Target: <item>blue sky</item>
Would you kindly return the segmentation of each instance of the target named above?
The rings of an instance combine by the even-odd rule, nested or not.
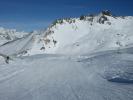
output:
[[[20,31],[24,30],[25,31],[30,31],[38,29],[42,29],[45,28],[56,19],[60,18],[73,17],[77,17],[83,14],[85,15],[91,13],[99,13],[100,11],[108,9],[108,10],[112,11],[113,14],[118,15],[133,15],[133,0],[0,0],[0,26],[2,26],[6,28],[14,28]]]

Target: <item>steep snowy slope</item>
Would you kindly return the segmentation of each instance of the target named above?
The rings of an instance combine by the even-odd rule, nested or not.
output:
[[[0,27],[0,45],[1,45],[7,42],[14,40],[18,38],[22,38],[24,36],[28,34],[29,33],[23,32],[18,32],[14,29],[7,29]]]
[[[133,17],[127,16],[129,17],[118,17],[112,16],[110,12],[106,11],[104,11],[98,15],[94,15],[82,16],[79,18],[73,18],[67,19],[57,20],[45,31],[37,32],[41,35],[37,35],[35,40],[36,40],[31,50],[28,51],[28,54],[32,55],[36,54],[49,53],[53,53],[70,54],[74,54],[72,55],[79,54],[77,55],[84,54],[90,52],[94,52],[102,50],[106,50],[114,48],[124,47],[129,45],[133,43],[133,27],[132,29],[133,21]]]

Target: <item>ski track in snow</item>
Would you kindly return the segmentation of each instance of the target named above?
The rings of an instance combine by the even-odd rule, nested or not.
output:
[[[0,74],[0,91],[0,100],[43,100],[41,99],[48,100],[133,100],[133,84],[124,83],[110,82],[105,79],[103,75],[105,70],[110,70],[111,68],[115,68],[115,65],[119,67],[118,69],[125,70],[125,68],[120,68],[126,64],[126,69],[128,69],[128,65],[130,67],[132,63],[127,64],[129,63],[128,62],[133,56],[132,54],[124,53],[113,53],[115,52],[109,53],[108,52],[103,55],[96,55],[92,57],[88,58],[86,56],[78,57],[73,56],[69,57],[61,55],[38,55],[28,57],[24,57],[20,59],[16,59],[16,61],[11,63],[7,66],[3,65],[0,66],[1,73]],[[133,69],[132,67],[129,69]],[[126,62],[124,63],[121,62]],[[117,72],[117,67],[116,70]]]

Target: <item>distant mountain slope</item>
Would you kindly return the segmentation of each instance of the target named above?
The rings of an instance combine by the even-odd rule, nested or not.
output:
[[[7,42],[14,40],[18,38],[21,38],[27,34],[29,33],[23,32],[18,32],[14,29],[7,29],[0,27],[0,45],[1,45]]]
[[[31,49],[32,45],[34,42],[34,35],[31,33],[21,38],[8,42],[7,43],[2,45],[1,47],[0,45],[0,54],[8,55],[10,56],[17,55],[15,56],[19,55],[22,55],[26,53],[27,51],[27,50]]]

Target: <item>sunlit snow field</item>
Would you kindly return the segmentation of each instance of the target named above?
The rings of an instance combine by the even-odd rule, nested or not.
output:
[[[93,54],[94,55],[88,56],[81,56],[75,57],[77,56],[54,55],[37,55],[29,57],[16,58],[7,65],[7,64],[0,65],[0,100],[56,100],[133,100],[133,55],[127,48],[126,52],[122,50],[123,53],[119,53],[116,51],[112,51],[102,54],[99,53],[98,56]]]

